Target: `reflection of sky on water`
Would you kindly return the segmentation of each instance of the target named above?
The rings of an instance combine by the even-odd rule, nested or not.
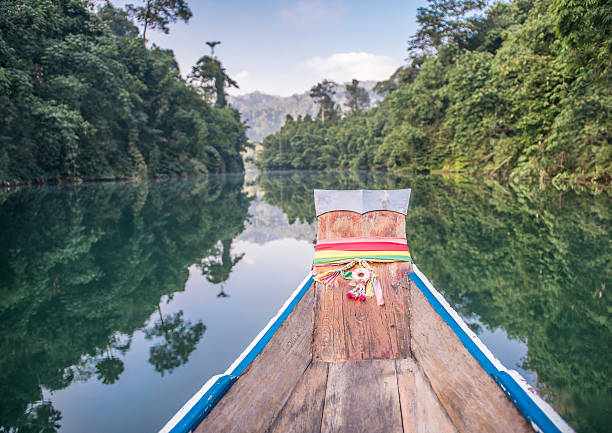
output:
[[[194,322],[201,320],[206,326],[206,330],[196,350],[190,355],[188,363],[163,376],[156,372],[148,361],[150,341],[145,339],[142,330],[134,334],[130,351],[124,356],[125,370],[115,384],[108,386],[93,378],[85,383],[75,382],[65,389],[48,396],[63,416],[61,423],[63,432],[82,432],[117,431],[134,432],[156,431],[212,376],[225,370],[275,314],[309,270],[313,251],[312,239],[316,236],[316,226],[302,223],[289,224],[281,210],[257,199],[251,204],[249,212],[252,216],[245,230],[233,243],[232,256],[245,255],[232,270],[229,280],[219,285],[210,283],[195,264],[189,268],[189,276],[184,291],[178,291],[171,299],[163,298],[160,306],[165,316],[183,310],[185,319]],[[480,325],[478,335],[505,366],[519,371],[531,384],[535,385],[536,374],[519,368],[528,351],[522,342],[509,339],[503,329],[489,330]],[[157,319],[157,311],[149,320],[149,325]],[[228,297],[218,297],[221,289]],[[474,318],[467,318],[469,323],[475,323]]]
[[[245,187],[241,176],[213,176],[203,179],[132,183],[108,183],[21,189],[1,197],[0,222],[11,229],[0,232],[0,286],[3,323],[0,428],[20,428],[34,421],[65,432],[122,431],[156,431],[213,375],[224,371],[276,312],[310,267],[316,233],[312,188],[394,188],[412,186],[415,192],[407,218],[409,245],[425,274],[456,308],[503,364],[522,373],[578,431],[607,431],[611,414],[606,372],[609,365],[609,298],[602,288],[610,286],[609,247],[610,206],[607,198],[550,191],[527,197],[483,185],[449,183],[438,177],[412,177],[358,172],[319,173],[283,173],[259,177]],[[523,364],[538,373],[521,370]]]
[[[206,330],[197,348],[189,357],[189,362],[163,377],[148,363],[150,341],[145,339],[142,330],[134,334],[130,351],[124,356],[125,370],[114,385],[104,385],[94,378],[85,383],[75,382],[68,387],[49,396],[55,407],[62,412],[62,432],[148,432],[157,430],[212,376],[225,370],[276,313],[309,270],[314,248],[310,241],[285,238],[290,230],[286,218],[283,227],[282,217],[277,219],[278,227],[284,238],[258,243],[237,239],[232,246],[232,256],[245,255],[233,269],[229,279],[223,284],[223,290],[229,297],[217,297],[220,287],[207,281],[195,264],[191,266],[184,292],[177,292],[167,304],[164,298],[160,304],[164,315],[183,311],[185,319],[194,322],[201,320],[206,326]],[[252,227],[261,223],[252,211],[258,207],[256,202],[251,208],[252,221],[243,234],[246,238],[257,236]],[[266,205],[266,212],[274,211],[283,215],[281,211]],[[156,311],[148,321],[156,321],[159,315]]]
[[[480,339],[501,362],[506,368],[517,370],[531,385],[536,386],[537,377],[535,373],[531,371],[522,369],[521,366],[527,355],[527,346],[522,342],[518,340],[509,338],[504,330],[500,328],[490,330],[476,321],[480,326],[477,334]],[[475,322],[474,320],[469,321],[465,320],[470,325]]]

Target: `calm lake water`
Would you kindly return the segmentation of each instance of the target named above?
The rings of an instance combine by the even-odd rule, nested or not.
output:
[[[196,180],[49,186],[0,193],[0,431],[44,432],[156,432],[211,376],[224,371],[273,316],[309,270],[316,233],[312,188],[414,188],[407,220],[407,240],[416,262],[505,366],[519,370],[578,432],[605,432],[612,426],[612,299],[612,203],[609,196],[552,191],[515,191],[502,184],[482,184],[432,177],[344,172],[269,174],[246,180],[241,176],[222,176]]]

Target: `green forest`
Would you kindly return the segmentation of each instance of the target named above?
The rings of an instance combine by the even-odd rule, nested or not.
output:
[[[375,88],[385,99],[371,110],[365,110],[358,91],[353,92],[349,112],[343,113],[333,99],[335,83],[325,80],[312,88],[311,95],[320,108],[317,116],[289,117],[280,131],[267,137],[256,161],[260,169],[389,169],[416,172],[454,172],[491,177],[532,185],[552,184],[560,189],[575,185],[610,185],[612,178],[612,146],[610,134],[612,127],[612,4],[606,0],[517,0],[489,5],[483,0],[429,0],[429,6],[417,9],[418,31],[409,39],[407,63]]]
[[[507,187],[492,179],[485,183],[433,176],[414,176],[407,174],[348,171],[308,173],[264,173],[257,179],[267,202],[282,209],[290,221],[312,222],[316,220],[312,189],[344,189],[348,188],[391,189],[410,187],[414,193],[406,219],[406,237],[414,260],[425,274],[435,278],[434,284],[474,330],[503,328],[510,338],[521,340],[529,348],[521,367],[537,373],[537,390],[577,432],[607,432],[612,418],[612,396],[609,385],[612,366],[609,361],[612,355],[612,303],[608,292],[612,282],[609,258],[612,254],[612,215],[607,194],[593,195],[549,188],[536,193],[524,186]]]
[[[240,258],[230,255],[232,240],[245,229],[250,200],[241,190],[243,175],[229,175],[221,178],[120,183],[93,183],[77,186],[47,186],[0,192],[0,226],[12,229],[0,231],[0,348],[0,432],[53,432],[59,429],[62,413],[44,398],[43,390],[52,392],[66,388],[73,383],[96,380],[109,386],[119,380],[125,368],[122,358],[130,350],[133,334],[144,327],[145,338],[152,341],[148,362],[161,375],[168,374],[187,362],[206,330],[206,323],[186,321],[181,310],[171,315],[163,311],[175,293],[184,291],[190,268],[195,263],[209,282],[225,282]]]
[[[79,0],[7,0],[0,2],[0,183],[39,182],[66,180],[89,180],[178,176],[243,170],[242,153],[247,144],[245,129],[238,112],[225,104],[224,87],[232,83],[217,58],[205,55],[196,64],[187,79],[182,78],[172,50],[146,46],[146,28],[168,31],[168,24],[177,20],[188,21],[192,13],[183,0],[170,2],[173,8],[164,6],[166,13],[153,14],[146,6],[118,9],[107,3],[94,8],[94,2]],[[144,25],[145,34],[141,35],[134,21]],[[208,92],[212,86],[217,92],[216,98]]]

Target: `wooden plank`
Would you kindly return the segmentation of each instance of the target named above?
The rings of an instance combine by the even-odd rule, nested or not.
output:
[[[341,288],[341,279],[337,278],[335,281],[327,285],[320,283],[315,283],[314,327],[313,334],[313,360],[318,361],[335,361],[347,359],[346,350],[344,326],[344,316],[343,309],[346,302],[344,292]]]
[[[274,422],[268,431],[270,433],[284,433],[288,432],[301,433],[319,433],[321,429],[321,423],[327,382],[328,374],[328,364],[320,362],[312,362],[294,389],[291,396]]]
[[[346,211],[339,211],[323,214],[318,217],[318,239],[357,237],[400,237],[404,238],[406,236],[405,225],[405,215],[396,212],[386,211],[379,211],[369,212],[363,215],[354,212]]]
[[[252,363],[198,427],[195,432],[263,432],[267,430],[288,399],[293,389],[311,361],[312,325],[314,292],[310,289],[275,334],[259,356]]]
[[[411,346],[412,352],[453,423],[459,432],[532,432],[531,427],[495,382],[483,369],[467,350],[452,330],[433,309],[427,300],[414,283],[410,283],[411,305],[411,325],[412,337]]]
[[[344,295],[350,287],[345,279],[339,278],[329,285],[316,284],[315,323],[313,342],[313,359],[326,362],[366,359],[402,359],[410,356],[410,330],[408,310],[408,293],[405,289],[409,281],[408,275],[412,269],[410,263],[402,262],[390,264],[373,264],[381,283],[385,303],[382,307],[377,305],[374,297],[362,302],[349,299]],[[354,212],[338,211],[324,214],[318,217],[318,239],[372,236],[389,237],[405,237],[405,216],[397,212],[383,211],[369,212],[363,215]],[[334,267],[315,267],[315,273],[323,272]]]
[[[321,431],[322,433],[397,432],[402,432],[402,424],[394,360],[370,360],[368,361],[351,361],[329,364],[328,382]]]
[[[410,357],[409,293],[407,289],[411,267],[410,263],[401,262],[389,264],[373,264],[382,286],[385,306],[377,306],[375,298],[368,298],[365,302],[348,299],[345,294],[350,287],[347,280],[339,278],[326,286],[320,283],[316,283],[315,324],[313,340],[313,359],[326,362],[366,359],[400,359]]]
[[[443,407],[414,359],[396,360],[396,368],[404,433],[456,433],[457,431]]]

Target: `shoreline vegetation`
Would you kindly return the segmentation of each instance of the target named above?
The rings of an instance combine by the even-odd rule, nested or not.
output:
[[[417,12],[418,30],[409,40],[407,63],[374,89],[383,99],[374,103],[357,80],[347,83],[345,112],[334,99],[338,84],[326,79],[312,87],[309,94],[319,109],[317,116],[288,116],[281,130],[266,137],[255,157],[244,155],[250,145],[240,113],[226,103],[225,87],[237,87],[213,52],[219,41],[207,41],[212,53],[200,58],[185,79],[181,75],[172,50],[148,47],[136,24],[168,32],[169,22],[188,21],[192,14],[185,0],[174,1],[175,9],[164,9],[168,16],[152,17],[150,7],[165,0],[146,1],[125,10],[84,0],[41,2],[34,0],[11,0],[0,3],[0,189],[21,185],[142,180],[245,171],[245,162],[253,160],[260,171],[289,170],[361,170],[487,178],[536,188],[612,190],[612,32],[608,17],[612,15],[612,6],[604,0],[593,0],[588,7],[569,0],[516,0],[495,3],[484,0],[432,0]]]
[[[587,4],[565,0],[519,0],[491,3],[480,0],[440,0],[418,9],[418,30],[409,41],[407,65],[400,67],[390,79],[379,83],[375,90],[385,98],[370,110],[359,104],[359,92],[355,90],[352,108],[343,113],[333,99],[335,83],[325,80],[311,88],[311,95],[320,108],[316,116],[288,117],[280,131],[265,138],[255,163],[261,169],[317,169],[410,170],[414,172],[460,173],[469,176],[486,177],[538,187],[550,185],[558,189],[584,186],[609,189],[612,184],[612,63],[612,28],[609,21],[612,5],[605,0],[595,0]]]
[[[0,1],[0,184],[60,182],[96,179],[139,179],[243,171],[244,165],[241,153],[249,146],[239,112],[226,104],[224,90],[227,85],[235,85],[213,52],[200,58],[186,79],[182,78],[173,51],[153,46],[149,47],[131,18],[148,28],[168,32],[168,22],[189,21],[191,12],[184,0],[177,0],[169,6],[156,7],[161,0],[143,2],[141,7],[131,6],[127,12],[106,2],[95,8],[94,2],[79,0],[42,1],[33,0]]]
[[[502,189],[509,193],[508,187],[501,184],[505,180],[491,176],[477,176],[465,171],[447,171],[443,170],[415,171],[396,169],[387,170],[331,169],[316,169],[310,170],[287,169],[283,170],[276,170],[256,171],[258,176],[267,175],[302,174],[325,174],[333,175],[337,173],[351,172],[358,177],[360,173],[366,175],[385,174],[399,176],[410,176],[417,178],[438,177],[457,184],[468,182],[476,182],[490,187]],[[73,179],[69,178],[51,179],[43,181],[32,181],[6,182],[0,183],[0,193],[14,191],[22,188],[64,185],[83,185],[101,183],[121,183],[130,184],[144,182],[167,181],[179,179],[195,181],[204,180],[212,176],[245,176],[248,171],[232,172],[209,173],[198,175],[190,175],[172,176],[162,175],[151,178],[127,177],[88,179]],[[555,184],[543,182],[535,187],[531,184],[509,183],[510,190],[517,192],[521,191],[527,196],[540,191],[544,193],[551,188],[558,191],[572,191],[576,193],[585,193],[596,196],[600,194],[610,195],[612,191],[612,185],[593,182],[582,182],[574,181],[573,183]]]

